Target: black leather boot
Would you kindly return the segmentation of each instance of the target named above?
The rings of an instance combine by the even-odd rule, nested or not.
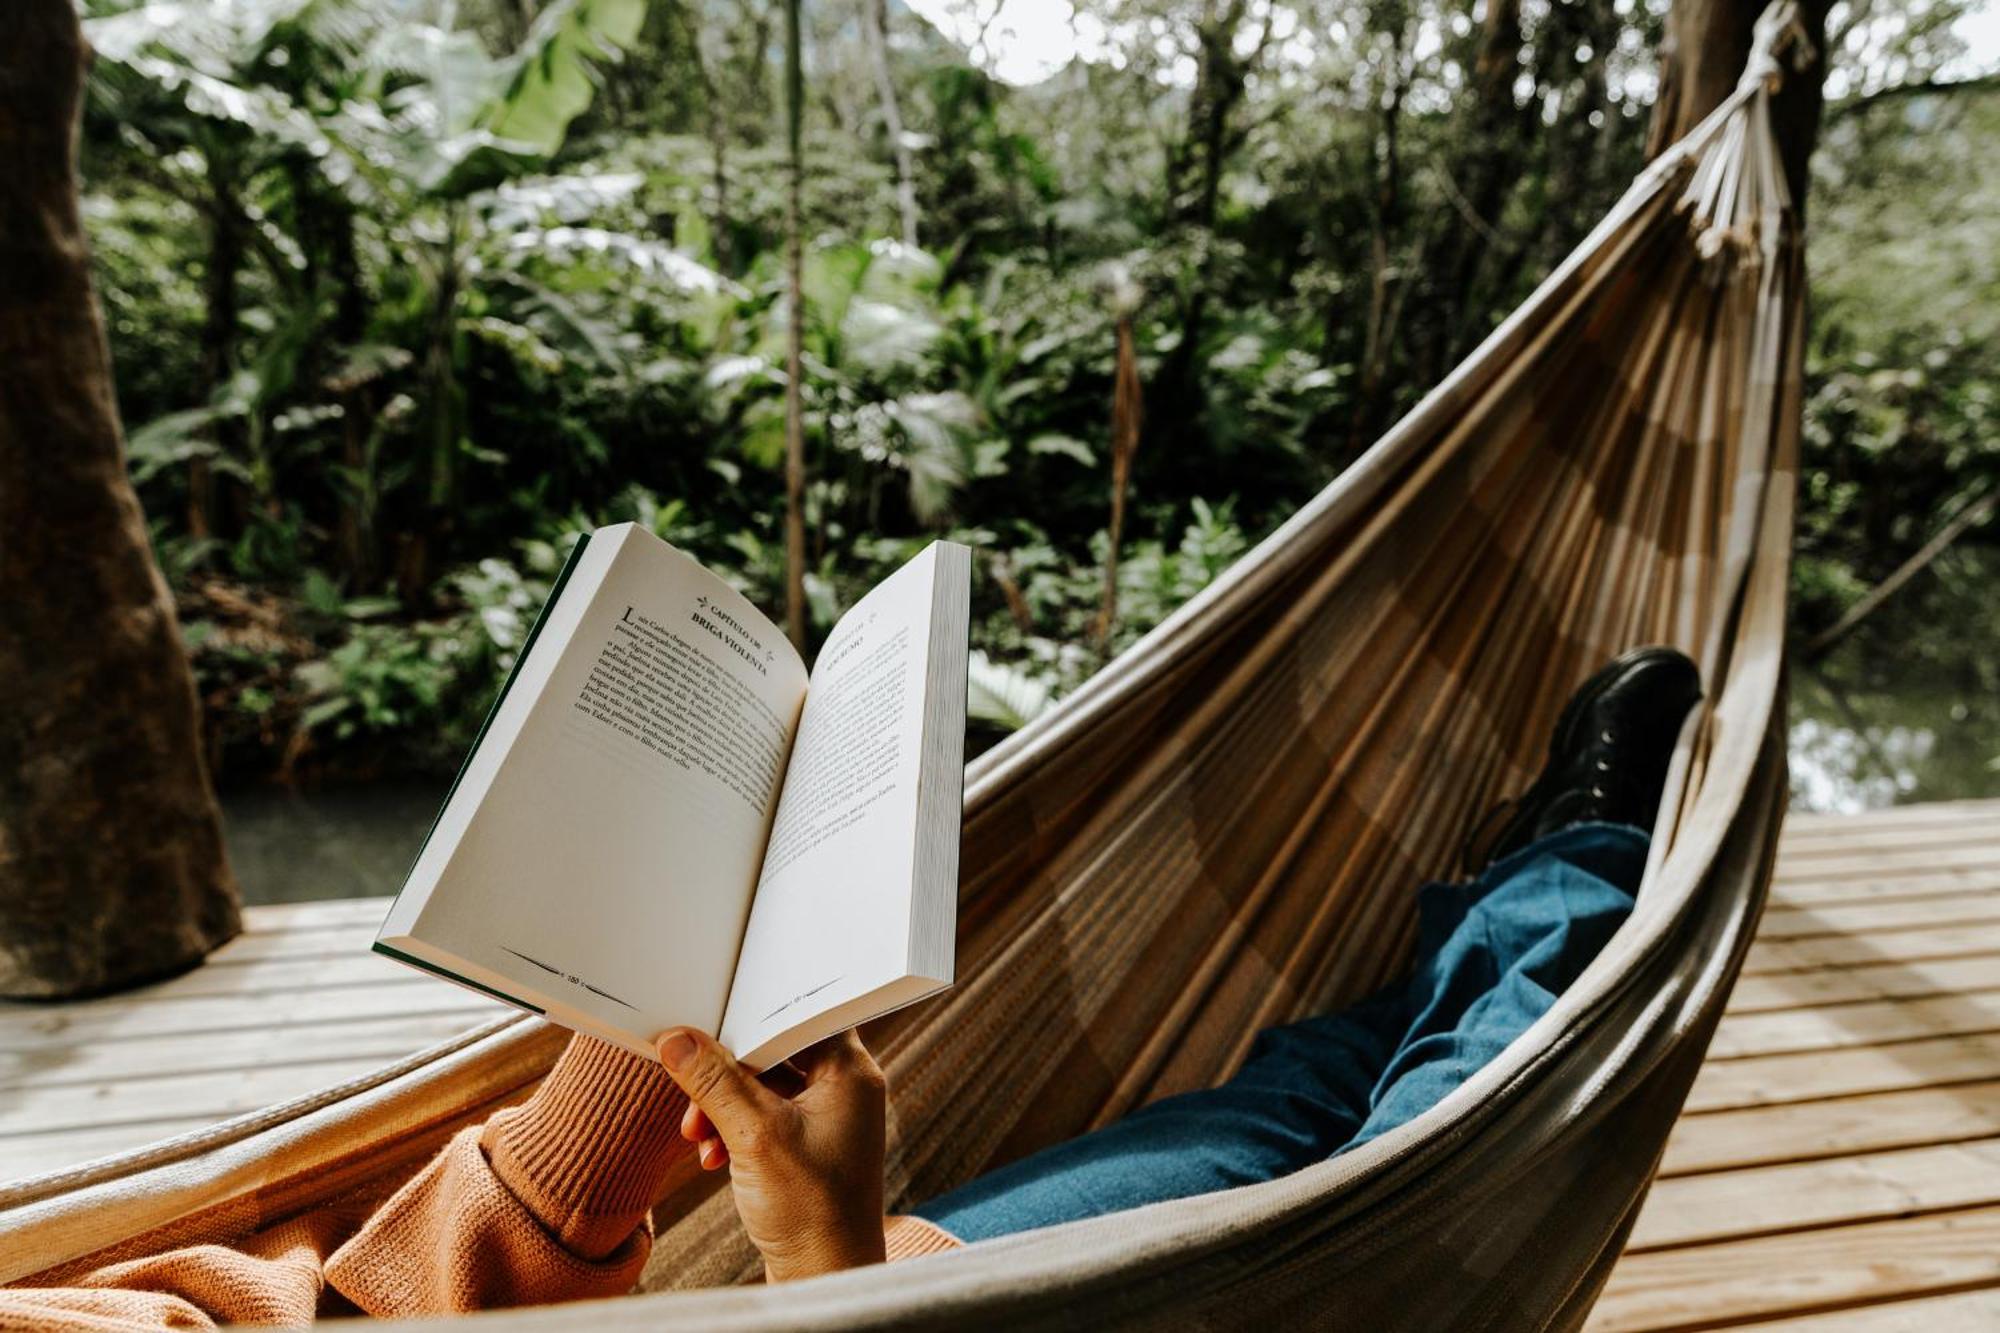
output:
[[[1466,873],[1473,876],[1500,859],[1555,831],[1582,822],[1622,823],[1650,830],[1656,817],[1673,751],[1688,710],[1702,697],[1698,669],[1687,656],[1670,647],[1654,646],[1630,650],[1588,679],[1570,699],[1556,725],[1544,769],[1524,795],[1491,811],[1468,838],[1462,858]]]

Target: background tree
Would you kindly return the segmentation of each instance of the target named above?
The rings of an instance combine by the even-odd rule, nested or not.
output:
[[[9,145],[9,168],[0,179],[0,252],[7,256],[0,317],[0,667],[0,958],[0,995],[72,996],[141,981],[186,967],[239,930],[237,896],[202,760],[193,683],[170,596],[151,559],[139,507],[127,477],[106,343],[92,290],[78,201],[74,148],[87,53],[69,0],[19,0],[0,22],[0,139]]]
[[[1758,0],[1673,0],[1662,41],[1660,90],[1648,139],[1649,156],[1685,135],[1734,89],[1746,66],[1756,22],[1766,6]],[[1797,0],[1796,39],[1783,55],[1791,69],[1773,103],[1773,119],[1792,196],[1803,209],[1809,190],[1808,161],[1818,137],[1827,68],[1827,18],[1833,0]]]
[[[204,700],[210,768],[232,783],[450,772],[578,530],[639,520],[721,572],[811,646],[850,602],[931,538],[948,534],[979,552],[973,606],[992,736],[1080,683],[1296,509],[1502,320],[1628,186],[1649,144],[1735,84],[1752,4],[1605,0],[1084,0],[1043,34],[1063,60],[1005,40],[1019,10],[980,0],[802,6],[799,97],[788,97],[786,7],[732,0],[248,0],[222,7],[84,0],[97,61],[84,131],[85,198],[136,481],[185,622]],[[1813,156],[1815,308],[1794,613],[1803,632],[1822,630],[1952,523],[1994,482],[1993,223],[1989,74],[1958,36],[1970,0],[1844,0],[1825,11],[1826,145]],[[1858,629],[1845,654],[1921,637],[1899,607],[1985,624],[1997,523],[1976,518]],[[1712,58],[1661,83],[1658,46],[1671,23]],[[217,249],[215,172],[227,176],[236,247]],[[1125,273],[1135,302],[1107,300]]]

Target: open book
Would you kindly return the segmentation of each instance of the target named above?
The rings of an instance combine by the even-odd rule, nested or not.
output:
[[[622,523],[584,537],[566,567],[373,946],[376,950],[645,1055],[665,1028],[688,1025],[714,1034],[751,1068],[767,1068],[815,1041],[947,987],[953,978],[957,864],[961,820],[970,562],[966,547],[938,541],[861,599],[834,627],[811,674],[782,633],[726,583],[645,529]]]

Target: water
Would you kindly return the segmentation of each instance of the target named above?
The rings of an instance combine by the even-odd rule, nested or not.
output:
[[[1822,668],[1795,669],[1791,699],[1790,737],[1793,808],[1848,812],[1894,804],[2000,795],[2000,698],[1968,686],[1964,674],[1903,662],[1894,680],[1883,684],[1855,654],[1840,654]],[[399,888],[446,793],[445,782],[400,780],[303,792],[256,790],[228,794],[223,801],[229,848],[247,902],[264,903],[392,894]]]
[[[356,786],[296,792],[277,789],[258,789],[225,794],[222,801],[228,850],[246,903],[272,903],[393,894],[399,889],[444,798],[448,784],[437,781],[394,780]]]
[[[1980,688],[1965,672],[1932,668],[1921,660],[1903,662],[1888,681],[1855,655],[1838,655],[1822,668],[1802,667],[1793,671],[1789,740],[1793,808],[1848,813],[1891,805],[2000,796],[2000,695]]]

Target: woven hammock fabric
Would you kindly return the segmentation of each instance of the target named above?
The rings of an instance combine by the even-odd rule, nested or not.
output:
[[[1457,842],[1491,799],[1526,785],[1565,695],[1605,658],[1642,641],[1678,643],[1701,662],[1710,697],[1685,728],[1636,914],[1556,1007],[1492,1064],[1426,1114],[1358,1150],[1277,1181],[1007,1238],[943,1256],[780,1288],[730,1287],[756,1270],[725,1191],[690,1167],[666,1205],[644,1294],[609,1303],[478,1317],[512,1326],[745,1328],[1003,1326],[1245,1327],[1304,1319],[1354,1329],[1566,1328],[1580,1324],[1617,1254],[1705,1048],[1760,908],[1786,789],[1778,698],[1800,402],[1803,257],[1771,134],[1768,102],[1790,9],[1779,5],[1761,22],[1758,51],[1735,96],[1651,166],[1585,242],[1475,354],[1341,478],[1227,574],[1050,715],[976,763],[968,774],[957,988],[869,1034],[891,1078],[891,1203],[914,1201],[1155,1098],[1226,1077],[1260,1027],[1339,1006],[1392,979],[1409,959],[1417,883],[1448,870]],[[110,1259],[204,1239],[225,1241],[318,1201],[391,1189],[455,1129],[529,1093],[567,1035],[527,1017],[505,1019],[362,1080],[147,1150],[0,1192],[0,1281],[52,1281]]]

